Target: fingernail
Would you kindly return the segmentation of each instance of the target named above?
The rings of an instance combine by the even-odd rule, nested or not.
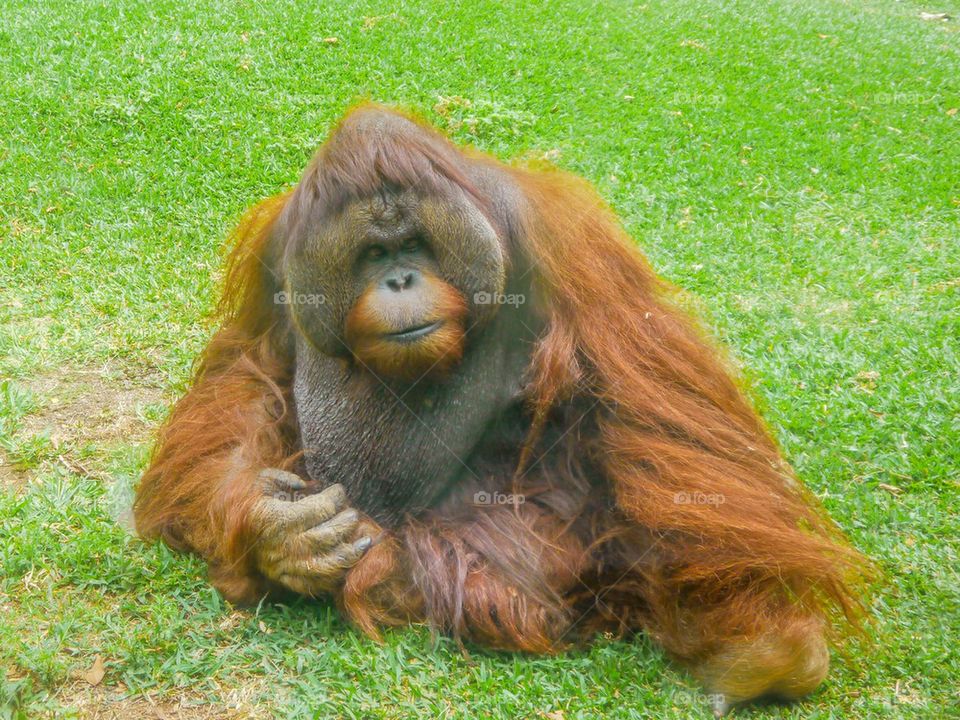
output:
[[[359,552],[363,552],[370,548],[373,540],[369,537],[364,537],[357,541],[354,545],[355,549]]]

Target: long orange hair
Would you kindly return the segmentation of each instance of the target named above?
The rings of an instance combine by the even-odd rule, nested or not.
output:
[[[534,500],[515,508],[488,508],[469,516],[433,514],[384,536],[348,574],[338,600],[358,626],[375,635],[378,625],[424,620],[441,629],[503,647],[542,651],[558,650],[584,605],[599,621],[583,628],[648,629],[675,654],[689,660],[706,657],[731,638],[802,627],[806,617],[857,625],[871,565],[851,547],[810,492],[798,482],[722,356],[692,320],[670,302],[671,286],[658,278],[607,207],[585,182],[553,169],[510,167],[469,151],[466,160],[496,166],[519,190],[514,249],[526,256],[529,278],[546,323],[530,361],[526,439],[518,441],[514,471],[502,484],[536,498],[536,484],[549,488],[552,505]],[[291,329],[270,295],[278,290],[271,245],[277,220],[288,203],[311,201],[306,193],[273,197],[250,211],[236,232],[218,316],[219,328],[201,357],[192,386],[164,425],[134,507],[139,532],[197,552],[208,560],[215,584],[232,599],[254,601],[271,587],[252,564],[247,519],[258,469],[270,466],[292,467],[298,451],[297,420],[289,398],[292,366]],[[332,174],[310,191],[329,192],[348,186],[360,192],[384,181],[428,180],[442,172],[451,183],[467,183],[451,158],[465,155],[435,131],[416,121],[419,130],[395,141],[383,134],[374,141],[341,134]],[[557,424],[565,408],[582,410],[575,423]],[[554,513],[556,507],[580,507],[579,513]]]

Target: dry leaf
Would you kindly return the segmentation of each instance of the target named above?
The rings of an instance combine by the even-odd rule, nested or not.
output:
[[[952,289],[960,289],[960,277],[938,282],[930,286],[930,291],[946,291]]]
[[[91,667],[81,675],[82,679],[93,686],[98,686],[102,681],[105,675],[105,669],[103,660],[101,656],[97,654]]]
[[[400,19],[397,13],[392,13],[384,15],[363,17],[363,29],[370,29],[374,27],[382,21],[387,19],[398,20]]]
[[[946,21],[950,19],[950,16],[946,13],[934,13],[922,12],[918,15],[921,19],[929,21]]]
[[[218,628],[222,631],[232,630],[237,627],[244,618],[244,614],[241,612],[233,611],[219,623]]]
[[[434,112],[441,116],[446,117],[450,114],[452,110],[459,108],[469,108],[473,105],[470,100],[459,96],[438,96],[438,101],[434,106]]]
[[[336,37],[327,37],[322,40],[323,43],[328,44],[337,44],[340,40]]]
[[[903,489],[899,487],[885,483],[878,483],[879,488],[886,491],[895,496],[899,495],[903,493]]]
[[[869,370],[871,371],[862,371],[856,375],[853,379],[860,389],[873,394],[877,387],[877,381],[880,377],[880,372]]]
[[[951,108],[946,111],[947,115],[953,117],[951,116],[955,116],[958,112],[958,108]]]

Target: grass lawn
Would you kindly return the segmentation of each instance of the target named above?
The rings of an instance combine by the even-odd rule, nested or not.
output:
[[[244,207],[292,184],[334,120],[354,101],[367,98],[413,107],[455,137],[503,157],[541,155],[594,181],[663,274],[681,286],[716,335],[730,345],[790,460],[855,542],[884,568],[888,582],[875,599],[874,645],[853,644],[817,694],[797,706],[768,706],[741,713],[756,718],[960,718],[960,3],[876,0],[649,0],[641,4],[567,0],[519,7],[491,2],[216,2],[34,2],[3,0],[0,20],[0,718],[326,718],[706,718],[709,712],[695,685],[647,641],[602,641],[580,652],[544,659],[459,649],[419,628],[393,632],[381,646],[360,636],[323,603],[233,609],[204,582],[202,563],[138,541],[118,524],[149,450],[151,434],[187,380],[192,360],[209,334],[223,238]],[[924,19],[920,12],[948,12],[950,20]]]

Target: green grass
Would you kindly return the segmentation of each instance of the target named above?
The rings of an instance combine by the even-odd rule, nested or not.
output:
[[[714,332],[733,348],[789,458],[859,547],[877,559],[889,581],[875,600],[875,646],[851,648],[819,693],[800,705],[750,710],[758,718],[960,718],[960,557],[960,25],[957,0],[935,3],[821,0],[653,0],[640,4],[565,1],[517,7],[490,2],[198,3],[186,10],[169,0],[118,3],[5,1],[0,16],[0,321],[0,717],[152,717],[152,702],[168,717],[316,717],[695,718],[709,715],[693,683],[648,642],[601,641],[587,650],[549,659],[460,650],[417,629],[394,632],[379,646],[347,627],[327,605],[268,606],[244,612],[227,606],[204,581],[202,563],[132,539],[115,521],[145,460],[150,433],[187,379],[190,363],[207,336],[223,236],[245,206],[291,185],[342,110],[365,97],[415,108],[459,140],[504,157],[541,154],[593,180],[664,275],[684,287]],[[81,677],[100,655],[107,674],[96,688]],[[948,22],[922,20],[919,11],[949,11]]]

